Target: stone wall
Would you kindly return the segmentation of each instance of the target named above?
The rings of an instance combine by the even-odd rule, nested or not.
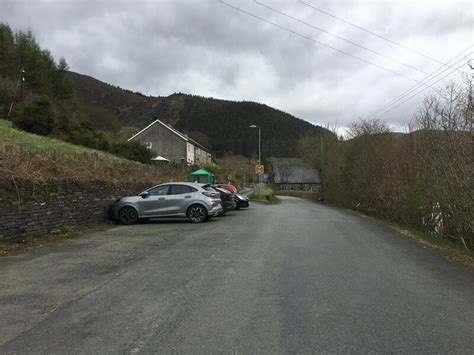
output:
[[[316,192],[320,192],[320,184],[314,184],[300,183],[302,184],[296,183],[292,184],[286,183],[280,183],[282,184],[275,183],[274,186],[275,190],[282,191],[299,191]]]
[[[105,221],[109,218],[109,207],[119,197],[138,193],[150,186],[141,184],[114,185],[102,182],[92,182],[81,185],[69,182],[55,183],[40,186],[25,182],[17,182],[0,180],[0,241],[12,241],[21,242],[33,237],[45,236],[51,233],[60,232],[68,227],[77,227]]]

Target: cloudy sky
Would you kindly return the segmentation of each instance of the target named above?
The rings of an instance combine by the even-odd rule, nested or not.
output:
[[[42,46],[49,49],[57,60],[63,55],[73,71],[93,76],[103,81],[149,95],[167,96],[175,91],[225,99],[258,101],[277,108],[316,124],[344,127],[359,117],[371,117],[385,105],[416,85],[415,93],[440,80],[437,85],[445,84],[447,79],[457,77],[458,68],[469,72],[468,61],[472,56],[474,12],[472,1],[440,0],[378,1],[264,0],[224,0],[230,7],[216,0],[96,0],[1,0],[0,21],[9,23],[14,29],[31,29]],[[378,116],[396,129],[401,129],[410,119],[424,95],[420,95],[395,109]]]

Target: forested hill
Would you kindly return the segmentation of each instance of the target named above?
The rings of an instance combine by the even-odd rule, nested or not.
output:
[[[236,102],[183,94],[174,94],[167,97],[150,97],[107,84],[88,76],[70,72],[71,77],[74,83],[75,93],[79,100],[82,110],[99,129],[115,131],[124,126],[133,126],[142,128],[157,118],[170,124],[211,148],[215,154],[233,153],[248,156],[255,155],[258,149],[258,131],[248,127],[253,124],[261,126],[262,142],[262,153],[266,156],[293,156],[296,152],[297,141],[302,137],[321,133],[324,129],[286,113],[262,104],[251,102]]]

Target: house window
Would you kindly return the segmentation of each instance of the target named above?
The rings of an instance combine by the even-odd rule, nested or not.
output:
[[[153,145],[153,143],[151,142],[146,142],[146,146],[148,149],[152,149]]]

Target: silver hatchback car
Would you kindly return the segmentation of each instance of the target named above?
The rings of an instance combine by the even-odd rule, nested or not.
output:
[[[173,182],[155,186],[135,196],[122,197],[113,203],[112,210],[114,219],[125,225],[133,224],[142,219],[166,217],[187,217],[192,223],[198,223],[206,221],[212,217],[221,213],[223,209],[221,202],[219,193],[204,190],[198,183],[178,182]]]

